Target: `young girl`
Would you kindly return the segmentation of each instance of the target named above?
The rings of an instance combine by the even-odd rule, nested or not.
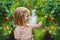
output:
[[[18,7],[15,11],[14,15],[15,23],[16,27],[14,31],[14,36],[16,40],[33,40],[32,33],[32,29],[36,28],[40,28],[42,26],[42,22],[40,22],[37,24],[29,24],[28,21],[30,14],[30,12],[27,8],[23,7]],[[33,20],[34,20],[34,19],[33,18]]]

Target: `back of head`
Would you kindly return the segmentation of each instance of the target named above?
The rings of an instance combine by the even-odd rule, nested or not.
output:
[[[30,13],[30,12],[27,8],[23,7],[20,7],[16,8],[16,9],[14,13],[14,18],[16,26],[17,25],[21,25],[22,26],[26,24],[25,19],[25,12]]]

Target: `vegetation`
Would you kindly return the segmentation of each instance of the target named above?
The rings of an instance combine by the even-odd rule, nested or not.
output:
[[[34,39],[37,40],[43,40],[44,38],[44,36],[47,30],[48,30],[48,34],[49,32],[54,39],[55,37],[55,40],[60,40],[60,0],[0,0],[0,39],[3,40],[4,38],[9,36],[11,32],[11,30],[12,32],[15,26],[14,23],[14,15],[13,17],[14,13],[14,10],[18,7],[22,6],[26,7],[31,11],[33,10],[31,9],[36,9],[37,22],[42,21],[44,25],[43,25],[41,29],[35,29],[33,30],[34,34]]]

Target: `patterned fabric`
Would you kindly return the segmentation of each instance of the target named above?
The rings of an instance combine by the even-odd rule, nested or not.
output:
[[[33,40],[32,33],[32,27],[30,26],[26,27],[22,26],[19,26],[17,25],[14,31],[14,35],[15,39],[24,40]]]

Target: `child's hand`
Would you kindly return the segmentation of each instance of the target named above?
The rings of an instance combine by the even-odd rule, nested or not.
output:
[[[38,23],[41,25],[44,23],[40,22]]]
[[[34,29],[35,28],[40,28],[42,26],[42,22],[37,23],[39,24],[32,25]]]
[[[39,28],[44,24],[41,22],[38,23]]]

